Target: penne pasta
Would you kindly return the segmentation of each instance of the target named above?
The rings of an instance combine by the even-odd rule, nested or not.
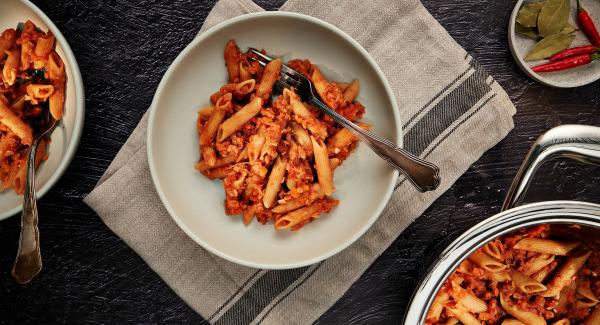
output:
[[[455,317],[464,325],[480,325],[482,324],[474,315],[469,312],[465,310],[458,308],[445,307],[448,310],[449,314]]]
[[[236,83],[239,79],[239,68],[238,61],[240,56],[240,52],[234,40],[229,40],[225,46],[224,55],[225,64],[228,72],[228,79],[230,83]]]
[[[329,161],[327,150],[324,143],[320,139],[316,139],[311,136],[313,151],[315,159],[315,167],[317,171],[318,181],[323,193],[327,196],[331,195],[335,190],[333,183],[333,176],[331,167]]]
[[[350,103],[354,101],[358,95],[360,86],[358,79],[354,79],[343,92],[343,98],[345,103]]]
[[[287,229],[292,228],[300,223],[312,218],[316,218],[322,212],[328,212],[332,208],[336,206],[340,202],[336,200],[324,199],[316,201],[310,205],[293,211],[286,214],[280,218],[275,222],[275,229]]]
[[[247,152],[249,160],[252,163],[256,161],[260,158],[260,154],[264,145],[266,141],[266,138],[264,134],[264,128],[263,131],[259,130],[257,134],[252,135],[249,140],[247,147]]]
[[[513,248],[523,250],[536,252],[544,254],[559,255],[563,256],[567,255],[570,251],[580,244],[577,242],[563,242],[559,241],[540,238],[524,238],[517,243]]]
[[[254,79],[250,79],[243,81],[235,85],[233,95],[237,98],[243,97],[248,95],[254,91],[256,82]]]
[[[22,144],[27,145],[31,145],[33,138],[33,131],[29,125],[22,120],[9,109],[7,105],[0,101],[0,123],[8,128],[16,135],[20,138]]]
[[[246,225],[250,224],[255,216],[258,205],[255,205],[257,204],[251,206],[246,210],[244,211],[243,216],[243,223]]]
[[[511,279],[510,274],[506,271],[500,271],[502,272],[491,273],[490,275],[492,280],[499,283],[502,282],[506,282],[511,281]]]
[[[21,54],[20,52],[21,57],[20,62],[21,60],[21,70],[25,71],[26,70],[30,68],[32,63],[32,55],[34,51],[34,44],[30,41],[23,41],[21,47]]]
[[[554,261],[554,256],[549,254],[541,254],[531,258],[523,265],[522,269],[522,273],[529,276],[539,271]]]
[[[10,28],[3,31],[0,35],[0,60],[2,60],[7,56],[6,51],[7,51],[15,44],[16,36],[16,32],[14,29]]]
[[[20,49],[15,49],[10,51],[6,51],[7,57],[3,69],[3,80],[5,84],[11,86],[15,83],[16,79],[20,66]]]
[[[40,102],[45,102],[54,92],[54,86],[50,85],[32,84],[28,84],[26,87],[27,99],[33,104],[37,104]]]
[[[558,296],[563,288],[568,285],[573,281],[573,278],[589,257],[591,254],[591,250],[579,256],[573,257],[569,257],[554,276],[547,286],[547,290],[539,294],[544,297],[554,297]]]
[[[531,294],[544,291],[547,289],[543,284],[517,271],[513,270],[509,270],[509,274],[512,281],[514,285],[522,291],[527,294]]]
[[[318,183],[316,183],[311,185],[311,192],[308,197],[308,200],[305,196],[293,199],[286,202],[278,205],[274,207],[271,211],[275,213],[286,213],[297,209],[305,206],[315,201],[324,197],[324,195]]]
[[[440,294],[436,296],[427,314],[426,318],[426,322],[431,323],[435,323],[440,320],[440,316],[444,308],[444,306],[450,299],[450,295],[446,292],[440,292]]]
[[[344,92],[348,87],[351,84],[347,83],[344,83],[337,82],[333,83],[340,89],[340,91]]]
[[[488,255],[496,259],[497,260],[501,261],[504,259],[502,258],[503,248],[501,243],[498,239],[488,243],[482,247],[482,251]]]
[[[217,132],[217,141],[222,141],[238,130],[251,119],[258,114],[262,107],[262,102],[260,98],[256,97],[246,105],[240,110],[234,114],[220,125]]]
[[[206,165],[211,168],[205,169],[208,170],[212,168],[215,167],[217,161],[217,157],[216,152],[213,146],[209,144],[210,145],[201,145],[200,149],[202,158]]]
[[[529,311],[519,309],[517,306],[511,304],[505,294],[501,292],[500,295],[500,302],[501,306],[504,311],[517,319],[522,322],[529,325],[545,325],[547,324],[544,318],[541,316]]]
[[[249,64],[245,61],[240,61],[238,66],[240,79],[241,82],[251,79],[252,79],[252,73],[251,75]]]
[[[501,263],[497,261],[490,256],[484,253],[480,250],[477,251],[470,255],[468,258],[470,261],[476,264],[485,270],[493,273],[502,271],[507,269],[507,265]]]
[[[50,31],[45,37],[39,37],[36,44],[35,48],[35,52],[34,52],[36,57],[46,57],[53,51],[55,42],[55,38]]]
[[[211,115],[215,108],[213,105],[208,105],[210,106],[205,106],[201,107],[198,111],[199,116],[200,116],[203,118],[207,118]]]
[[[233,164],[236,160],[234,156],[228,156],[228,157],[216,159],[215,163],[211,166],[204,160],[202,160],[196,163],[195,168],[197,171],[202,172],[210,169],[215,168],[226,166]]]
[[[317,92],[323,101],[327,105],[334,110],[337,109],[344,100],[343,95],[339,88],[326,80],[321,73],[319,69],[315,66],[313,66],[313,71],[311,76],[311,80]]]
[[[271,94],[273,86],[278,79],[279,79],[282,62],[280,59],[275,59],[267,64],[264,69],[262,77],[256,91],[256,96],[260,98],[264,101],[268,100]]]
[[[354,142],[358,141],[358,138],[347,129],[346,128],[342,128],[327,140],[327,150],[330,155],[334,155],[340,152],[342,148],[346,148]]]
[[[266,209],[270,208],[275,200],[278,192],[279,192],[282,181],[283,183],[286,167],[286,162],[279,157],[278,156],[271,171],[263,199],[263,204]]]
[[[452,281],[451,283],[452,287],[452,291],[451,295],[454,301],[459,305],[463,307],[470,312],[475,313],[481,313],[487,311],[487,304],[481,299],[476,296],[468,290],[463,288],[456,282]]]
[[[309,134],[308,133],[301,125],[295,122],[291,122],[290,124],[294,137],[298,143],[304,150],[307,155],[312,155],[312,141]]]

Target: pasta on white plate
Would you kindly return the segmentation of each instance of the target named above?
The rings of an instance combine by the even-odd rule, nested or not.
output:
[[[1,190],[13,189],[17,194],[23,194],[25,187],[26,160],[41,115],[47,112],[56,120],[61,120],[64,110],[66,74],[64,64],[60,57],[55,50],[56,44],[54,35],[50,32],[44,32],[30,21],[18,25],[16,29],[9,28],[0,33],[0,65],[1,69],[0,82],[0,172]],[[48,157],[47,148],[50,138],[45,138],[41,140],[35,155],[35,164],[36,168]]]
[[[279,93],[274,93],[283,61],[276,59],[263,66],[254,60],[255,54],[241,52],[233,39],[225,43],[224,58],[228,82],[210,96],[210,103],[201,103],[196,122],[198,133],[200,158],[194,168],[210,179],[221,179],[225,192],[225,212],[229,215],[241,215],[243,223],[248,224],[254,219],[263,224],[271,222],[275,229],[295,231],[336,207],[340,202],[335,197],[334,171],[347,159],[357,146],[358,139],[316,108],[302,101],[292,88],[285,88]],[[340,114],[367,129],[371,126],[358,122],[365,114],[365,107],[356,101],[360,90],[359,80],[351,80],[347,83],[329,81],[309,60],[290,60],[286,65],[311,79],[320,97]]]

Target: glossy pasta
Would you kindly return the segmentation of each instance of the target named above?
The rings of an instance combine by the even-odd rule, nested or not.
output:
[[[453,323],[455,318],[463,324],[541,325],[552,324],[562,325],[569,324],[579,324],[596,325],[600,324],[600,255],[597,234],[593,236],[582,236],[578,226],[555,225],[541,225],[520,230],[497,239],[483,246],[462,263],[450,276],[438,294],[427,314],[426,324],[444,324]]]
[[[10,28],[3,31],[0,35],[0,170],[1,190],[12,189],[19,194],[24,193],[25,185],[26,159],[41,115],[47,110],[57,120],[62,119],[64,107],[66,74],[64,64],[59,55],[55,52],[56,41],[51,32],[45,33],[35,26],[30,20],[21,24],[15,29]],[[36,167],[47,158],[46,146],[50,139],[42,139],[36,153]]]
[[[221,179],[225,192],[225,212],[230,215],[241,215],[244,223],[249,224],[254,219],[263,224],[271,222],[276,230],[288,229],[295,231],[336,207],[340,202],[331,196],[335,194],[334,171],[356,148],[358,139],[319,110],[304,102],[295,94],[294,89],[285,88],[279,94],[274,86],[279,77],[282,62],[279,58],[263,67],[254,60],[252,52],[242,53],[232,39],[225,45],[224,56],[228,82],[210,96],[210,105],[200,105],[196,122],[198,132],[200,158],[194,168],[210,179]],[[291,60],[286,64],[311,79],[321,97],[340,114],[353,121],[358,121],[364,114],[365,108],[355,100],[359,94],[359,81],[354,79],[345,85],[327,80],[309,60]]]

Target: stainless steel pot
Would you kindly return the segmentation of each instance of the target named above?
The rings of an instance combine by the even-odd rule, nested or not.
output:
[[[543,224],[576,224],[596,230],[600,230],[600,205],[577,201],[549,201],[534,203],[518,206],[522,201],[534,175],[540,165],[549,160],[560,158],[569,158],[588,163],[600,165],[600,127],[577,125],[564,125],[552,129],[540,137],[528,154],[514,180],[504,202],[503,211],[485,220],[468,230],[448,246],[430,268],[429,272],[421,281],[414,293],[405,316],[404,324],[424,324],[427,312],[439,290],[446,280],[462,261],[480,247],[496,237],[512,232],[520,228]]]

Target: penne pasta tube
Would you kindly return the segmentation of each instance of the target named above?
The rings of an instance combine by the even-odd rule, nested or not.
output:
[[[482,324],[474,315],[469,312],[465,310],[460,308],[456,308],[446,307],[447,310],[449,314],[455,317],[464,325],[480,325]]]
[[[224,167],[222,166],[227,166],[234,163],[236,159],[235,158],[234,156],[230,156],[220,159],[216,159],[215,163],[211,166],[204,160],[202,160],[196,163],[195,168],[197,171],[202,172],[213,168]]]
[[[485,270],[493,273],[502,271],[507,269],[507,265],[501,263],[497,261],[490,256],[484,253],[480,250],[479,250],[470,255],[468,258],[470,261],[478,265]]]
[[[600,325],[600,305],[598,306],[596,306],[592,312],[587,316],[582,324],[583,325]]]
[[[583,281],[580,281],[577,286],[577,290],[576,288],[577,293],[590,302],[594,303],[595,304],[599,302],[600,302],[598,298],[591,289],[589,283],[585,286]]]
[[[307,205],[315,201],[324,197],[324,195],[318,183],[316,183],[311,186],[311,192],[308,197],[308,199],[304,196],[292,199],[282,204],[275,206],[271,211],[275,213],[286,213],[297,209]]]
[[[520,321],[528,325],[547,325],[545,319],[541,316],[529,311],[522,310],[511,304],[508,299],[502,291],[500,294],[500,303],[503,310]]]
[[[216,108],[212,112],[207,121],[200,135],[200,142],[202,146],[206,146],[211,145],[225,116],[227,111],[226,107],[229,107],[231,104],[231,94],[226,94],[217,101]]]
[[[495,273],[490,273],[491,279],[496,282],[506,282],[511,281],[511,279],[510,274],[506,271],[503,271]]]
[[[246,96],[253,92],[255,88],[256,82],[254,79],[250,79],[243,81],[235,85],[233,93],[233,95],[237,97],[238,98]]]
[[[32,130],[30,126],[13,113],[7,105],[0,100],[0,122],[7,127],[20,138],[22,144],[27,145],[32,145]]]
[[[340,91],[344,92],[348,87],[351,84],[347,83],[344,83],[337,82],[333,83],[340,89]]]
[[[291,93],[290,97],[289,98],[290,105],[294,114],[305,118],[312,118],[314,117],[312,113],[310,111],[301,101],[295,94]]]
[[[343,96],[344,100],[346,103],[350,103],[354,101],[358,95],[360,86],[359,81],[358,79],[354,79],[349,85],[343,92]]]
[[[34,50],[34,44],[30,41],[23,41],[21,45],[21,70],[26,70],[30,67],[32,62],[31,55],[33,54]]]
[[[296,225],[300,223],[316,217],[322,212],[328,212],[332,208],[338,205],[340,201],[334,200],[323,199],[314,202],[310,205],[293,211],[286,214],[280,218],[275,222],[275,229],[286,229],[291,228]]]
[[[332,169],[333,170],[334,170],[341,165],[343,161],[341,159],[337,158],[330,158],[329,161],[330,161],[330,165]]]
[[[502,259],[503,248],[502,244],[499,240],[495,240],[488,243],[482,247],[482,251],[492,257],[500,261],[504,260]]]
[[[282,63],[281,59],[275,59],[267,64],[264,69],[262,77],[258,86],[256,89],[256,96],[260,98],[264,101],[268,100],[271,94],[273,86],[279,78],[280,74],[280,70]]]
[[[449,293],[442,291],[437,295],[432,304],[427,314],[426,318],[426,322],[431,324],[439,322],[440,317],[445,305],[450,299]]]
[[[506,319],[500,324],[503,325],[528,325],[516,319]]]
[[[266,209],[270,208],[275,200],[280,189],[285,175],[286,165],[287,163],[278,156],[276,159],[268,179],[267,185],[265,191],[263,198],[263,204]]]
[[[301,125],[297,123],[292,121],[290,125],[293,133],[294,137],[298,143],[304,150],[307,155],[312,155],[312,142],[308,133]]]
[[[35,52],[34,52],[37,57],[45,57],[50,54],[53,50],[55,42],[55,38],[50,31],[48,34],[44,37],[39,37],[36,44],[35,48]]]
[[[333,183],[333,175],[328,156],[327,150],[325,144],[319,139],[315,139],[315,137],[311,136],[313,151],[315,159],[315,166],[317,173],[318,181],[323,193],[327,196],[331,195],[335,190]]]
[[[240,55],[240,51],[233,39],[228,41],[225,47],[224,53],[224,57],[225,63],[228,73],[228,79],[230,83],[236,83],[239,79],[239,67],[238,62]]]
[[[210,106],[205,106],[201,107],[198,111],[199,116],[206,118],[210,117],[215,108],[213,105],[208,105]]]
[[[257,207],[258,209],[257,205],[252,205],[245,210],[243,214],[243,221],[245,225],[246,225],[250,224],[254,217],[256,213]]]
[[[326,104],[333,109],[337,109],[344,100],[343,95],[340,89],[326,80],[317,67],[313,65],[313,72],[311,76],[311,79],[315,88],[315,89],[325,104]]]
[[[487,306],[486,302],[476,296],[468,290],[461,287],[457,281],[451,281],[452,291],[451,295],[454,300],[461,306],[473,313],[481,313],[487,311]]]
[[[222,166],[224,167],[212,168],[214,169],[205,170],[202,174],[209,178],[211,180],[218,179],[222,179],[226,177],[228,172],[229,172],[229,166]]]
[[[19,48],[11,51],[6,51],[7,57],[3,69],[3,80],[5,84],[11,86],[15,83],[20,64],[20,53]]]
[[[262,101],[259,97],[255,97],[255,98],[242,108],[222,123],[219,127],[217,133],[217,141],[222,141],[238,130],[255,116],[259,113],[262,107]]]
[[[580,244],[577,242],[565,242],[547,239],[539,238],[523,238],[513,248],[518,249],[546,254],[565,256],[573,249]]]
[[[12,47],[15,42],[16,38],[16,32],[15,30],[11,28],[12,29],[7,29],[3,31],[0,35],[0,60],[4,59],[7,56],[6,51],[7,51]]]
[[[240,162],[248,159],[248,146],[246,145],[242,150],[241,152],[237,158],[235,162],[238,163]]]
[[[522,268],[523,274],[530,276],[535,273],[539,271],[554,261],[554,256],[549,254],[541,254],[531,258],[525,262]]]
[[[62,60],[56,52],[52,52],[49,56],[48,61],[46,68],[46,74],[48,79],[62,83],[66,80],[65,68]]]
[[[50,85],[34,84],[27,84],[26,89],[27,95],[32,104],[37,104],[40,102],[45,102],[54,92],[54,86]]]
[[[575,257],[573,256],[569,257],[550,281],[547,286],[547,290],[539,294],[544,297],[557,297],[560,293],[563,288],[567,286],[572,282],[574,277],[582,266],[583,266],[591,254],[593,252],[589,251],[581,255]]]
[[[531,294],[544,291],[547,289],[543,284],[517,271],[513,270],[509,270],[510,277],[512,280],[514,285],[522,291],[527,294]]]
[[[202,158],[206,165],[210,167],[214,167],[217,161],[216,152],[214,148],[210,144],[208,145],[201,145],[200,149],[201,151]]]
[[[250,162],[252,163],[258,160],[263,147],[266,141],[266,138],[263,133],[265,129],[261,127],[258,132],[258,133],[251,136],[247,145],[248,150],[247,151],[248,157]]]
[[[239,68],[238,66],[239,71],[240,81],[242,81],[242,82],[247,80],[252,79],[252,73],[251,75],[249,64],[245,61],[240,61],[239,64]]]
[[[358,141],[358,138],[347,129],[346,128],[342,128],[327,140],[327,148],[329,155],[334,155],[340,152],[342,148],[346,148],[354,142]]]
[[[48,100],[49,109],[51,114],[54,119],[59,120],[62,118],[64,112],[65,92],[64,86],[64,82],[59,82],[51,95]]]

